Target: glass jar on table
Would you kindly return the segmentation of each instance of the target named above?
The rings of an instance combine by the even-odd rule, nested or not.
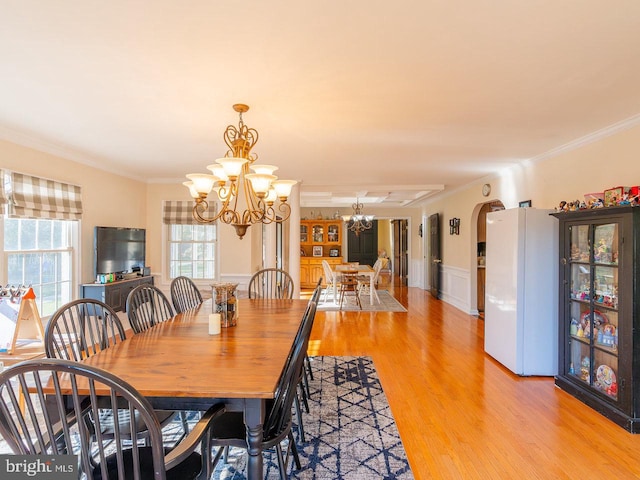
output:
[[[236,291],[238,284],[236,283],[222,282],[215,282],[211,284],[212,290],[212,313],[219,313],[220,317],[221,327],[231,327],[237,325],[238,311],[238,301]]]

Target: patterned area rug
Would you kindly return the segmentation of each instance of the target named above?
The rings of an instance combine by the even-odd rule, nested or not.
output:
[[[320,297],[320,301],[318,305],[318,310],[323,311],[359,311],[372,312],[376,311],[403,312],[408,311],[386,290],[376,290],[381,303],[374,302],[372,306],[369,301],[369,295],[367,294],[361,297],[361,302],[362,308],[358,307],[355,297],[352,295],[345,296],[341,310],[339,303],[334,303],[332,294],[328,295],[326,301],[323,301],[325,297],[323,290]]]
[[[406,480],[414,478],[385,395],[382,389],[372,361],[369,357],[311,357],[314,378],[311,382],[310,414],[302,413],[307,444],[298,443],[302,469],[297,471],[291,459],[290,479],[339,480],[369,480],[373,479]],[[239,449],[232,449],[228,463],[221,467],[222,460],[213,478],[228,480],[245,480],[246,453]],[[275,453],[265,452],[265,480],[277,480],[279,476]]]

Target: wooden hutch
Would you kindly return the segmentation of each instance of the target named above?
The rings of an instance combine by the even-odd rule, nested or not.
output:
[[[300,268],[300,278],[301,288],[313,288],[320,277],[325,277],[321,261],[326,260],[333,268],[338,264],[342,263],[342,220],[338,219],[331,220],[300,220],[300,247],[301,251]]]

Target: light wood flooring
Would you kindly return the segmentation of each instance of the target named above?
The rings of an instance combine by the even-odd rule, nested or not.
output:
[[[387,289],[408,308],[408,313],[317,312],[308,353],[315,355],[359,355],[372,357],[396,421],[416,479],[625,479],[640,478],[640,435],[632,435],[555,386],[552,377],[518,377],[483,352],[484,322],[432,297],[424,290],[397,286],[388,277],[382,276],[380,288]]]

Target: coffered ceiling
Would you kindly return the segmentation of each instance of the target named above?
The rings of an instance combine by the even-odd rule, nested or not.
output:
[[[351,205],[357,195],[363,201],[389,206],[413,205],[432,195],[478,181],[506,167],[540,156],[603,129],[637,122],[640,111],[640,2],[634,0],[451,1],[447,0],[253,1],[236,2],[147,0],[66,0],[62,1],[0,0],[0,138],[54,153],[110,171],[149,182],[182,182],[186,173],[201,171],[226,151],[221,135],[228,124],[237,124],[234,102],[251,105],[243,120],[261,136],[254,150],[262,163],[279,165],[278,176],[301,180],[303,206]]]

